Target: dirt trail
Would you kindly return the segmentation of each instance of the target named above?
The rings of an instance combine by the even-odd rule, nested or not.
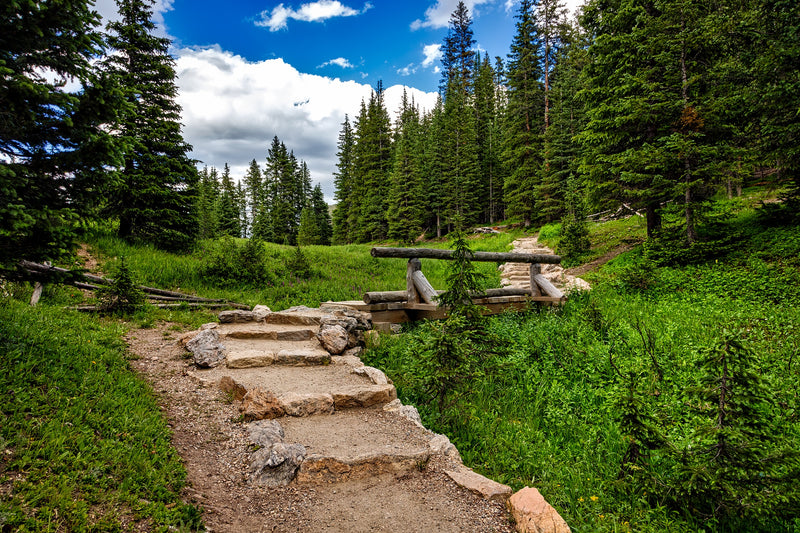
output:
[[[249,481],[251,459],[255,447],[248,439],[246,423],[242,423],[237,404],[217,388],[209,373],[200,376],[178,340],[179,334],[165,324],[157,328],[138,330],[128,335],[133,367],[150,382],[161,401],[162,409],[173,432],[173,443],[187,468],[188,482],[184,497],[204,509],[204,520],[209,532],[369,532],[378,531],[409,532],[513,532],[504,504],[485,499],[457,485],[443,472],[453,468],[452,460],[441,454],[430,454],[430,458],[402,471],[377,473],[329,482],[293,482],[286,487],[270,488]],[[380,446],[385,451],[398,447],[424,446],[428,438],[417,426],[393,413],[374,406],[312,417],[283,419],[287,442],[291,439],[307,445],[309,456],[340,453],[354,459]],[[343,362],[326,367],[341,374]],[[253,376],[258,369],[243,369],[243,375]],[[231,373],[234,369],[215,369],[216,374]],[[315,419],[322,420],[316,431],[312,425]],[[345,442],[354,437],[349,448]]]

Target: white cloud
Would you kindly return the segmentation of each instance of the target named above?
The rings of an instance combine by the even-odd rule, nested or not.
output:
[[[192,156],[210,166],[221,168],[227,161],[235,178],[242,178],[250,161],[255,158],[263,167],[270,141],[277,135],[296,156],[308,164],[314,181],[321,183],[327,199],[332,200],[338,135],[346,113],[353,119],[358,112],[361,100],[368,99],[372,89],[369,85],[299,72],[281,59],[250,62],[238,55],[216,48],[177,49],[176,72],[178,76],[179,94],[177,100],[183,109],[184,138],[193,146]],[[387,108],[393,115],[401,104],[403,86],[391,86],[384,92]],[[408,94],[424,109],[433,109],[437,95],[407,87]]]
[[[451,15],[456,9],[459,0],[437,0],[435,4],[426,9],[424,20],[416,19],[411,25],[411,29],[415,30],[423,28],[443,28],[448,26]],[[476,6],[488,3],[493,3],[494,0],[464,0],[465,5],[470,10],[470,14],[474,19]]]
[[[322,22],[332,18],[354,16],[362,14],[373,7],[368,1],[360,11],[347,6],[336,0],[319,0],[315,2],[303,4],[296,10],[291,7],[286,7],[282,3],[273,8],[271,12],[267,10],[260,13],[260,19],[255,22],[256,26],[267,27],[273,32],[286,28],[289,19],[308,22]],[[171,2],[173,0],[162,0]]]
[[[402,76],[409,76],[416,73],[417,69],[414,63],[410,64],[397,70],[397,73]]]
[[[423,51],[424,59],[421,64],[422,68],[427,68],[433,65],[434,63],[442,58],[443,54],[441,50],[441,44],[430,44],[424,46]]]
[[[317,68],[323,68],[327,66],[334,65],[338,66],[345,69],[351,69],[355,67],[350,61],[342,57],[337,57],[339,58],[332,59],[318,66]]]

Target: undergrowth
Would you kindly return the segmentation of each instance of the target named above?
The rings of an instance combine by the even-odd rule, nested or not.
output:
[[[469,385],[453,404],[440,407],[422,388],[432,370],[421,363],[439,328],[434,322],[411,325],[401,337],[387,337],[363,356],[366,363],[383,369],[396,384],[401,400],[417,406],[427,426],[449,435],[469,466],[515,489],[535,485],[576,531],[800,531],[800,461],[795,450],[800,449],[799,389],[800,375],[800,274],[797,270],[800,228],[760,222],[754,211],[744,211],[727,222],[740,241],[710,260],[681,267],[653,265],[641,247],[620,256],[602,269],[591,293],[575,293],[561,310],[548,309],[491,317],[487,329],[506,347],[503,352],[474,361]],[[719,394],[721,379],[729,387],[723,400]],[[618,221],[612,224],[632,229],[631,222]]]
[[[3,391],[0,455],[0,531],[120,531],[134,523],[150,531],[195,530],[202,527],[200,510],[181,501],[179,494],[185,482],[185,470],[170,443],[170,434],[153,393],[129,368],[122,336],[123,326],[41,304],[35,309],[6,297],[0,308],[0,387]]]

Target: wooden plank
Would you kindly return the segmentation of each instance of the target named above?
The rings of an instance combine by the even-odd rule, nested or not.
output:
[[[433,288],[421,270],[415,270],[412,275],[413,284],[419,294],[420,298],[426,303],[431,304],[435,304],[438,294]]]
[[[388,310],[384,311],[380,311],[372,312],[371,315],[373,323],[405,323],[410,321],[410,318],[408,314],[405,310]]]
[[[474,252],[470,258],[472,261],[487,262],[495,262],[502,263],[506,262],[558,264],[561,262],[561,257],[556,255],[542,254],[507,253],[479,252]],[[454,252],[450,250],[419,248],[405,248],[375,247],[370,250],[373,257],[396,258],[422,258],[451,260]]]

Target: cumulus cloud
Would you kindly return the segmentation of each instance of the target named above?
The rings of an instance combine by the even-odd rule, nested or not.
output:
[[[434,64],[434,63],[442,58],[443,54],[441,50],[441,44],[431,44],[423,46],[423,51],[424,59],[420,65],[424,68],[428,68]]]
[[[308,164],[314,181],[322,184],[326,197],[332,199],[338,135],[346,113],[353,119],[358,112],[361,100],[368,99],[372,89],[369,85],[303,73],[281,59],[252,62],[217,47],[178,50],[176,64],[179,89],[178,102],[182,107],[183,134],[193,148],[192,156],[210,166],[220,168],[228,162],[236,179],[243,176],[250,161],[255,158],[263,167],[270,142],[275,135],[302,160]],[[386,107],[393,116],[399,108],[404,87],[397,85],[385,90]],[[436,101],[436,93],[428,93],[412,88],[405,89],[423,109],[432,109]]]
[[[397,73],[402,76],[409,76],[416,73],[417,71],[416,65],[412,63],[410,64],[397,70]]]
[[[438,0],[435,4],[426,9],[424,20],[418,19],[411,23],[411,29],[415,30],[423,28],[442,28],[448,26],[451,14],[455,11],[459,0]],[[473,18],[475,15],[475,8],[482,4],[491,3],[495,0],[463,0]]]
[[[322,22],[332,18],[353,16],[360,15],[373,7],[368,1],[360,11],[347,6],[336,0],[319,0],[319,1],[303,4],[297,9],[286,7],[282,2],[270,11],[266,10],[260,13],[260,19],[255,22],[256,26],[267,27],[272,32],[287,28],[288,19],[309,22]]]
[[[343,57],[339,57],[325,62],[316,68],[323,68],[328,66],[335,65],[345,69],[351,69],[355,67],[350,61]]]

